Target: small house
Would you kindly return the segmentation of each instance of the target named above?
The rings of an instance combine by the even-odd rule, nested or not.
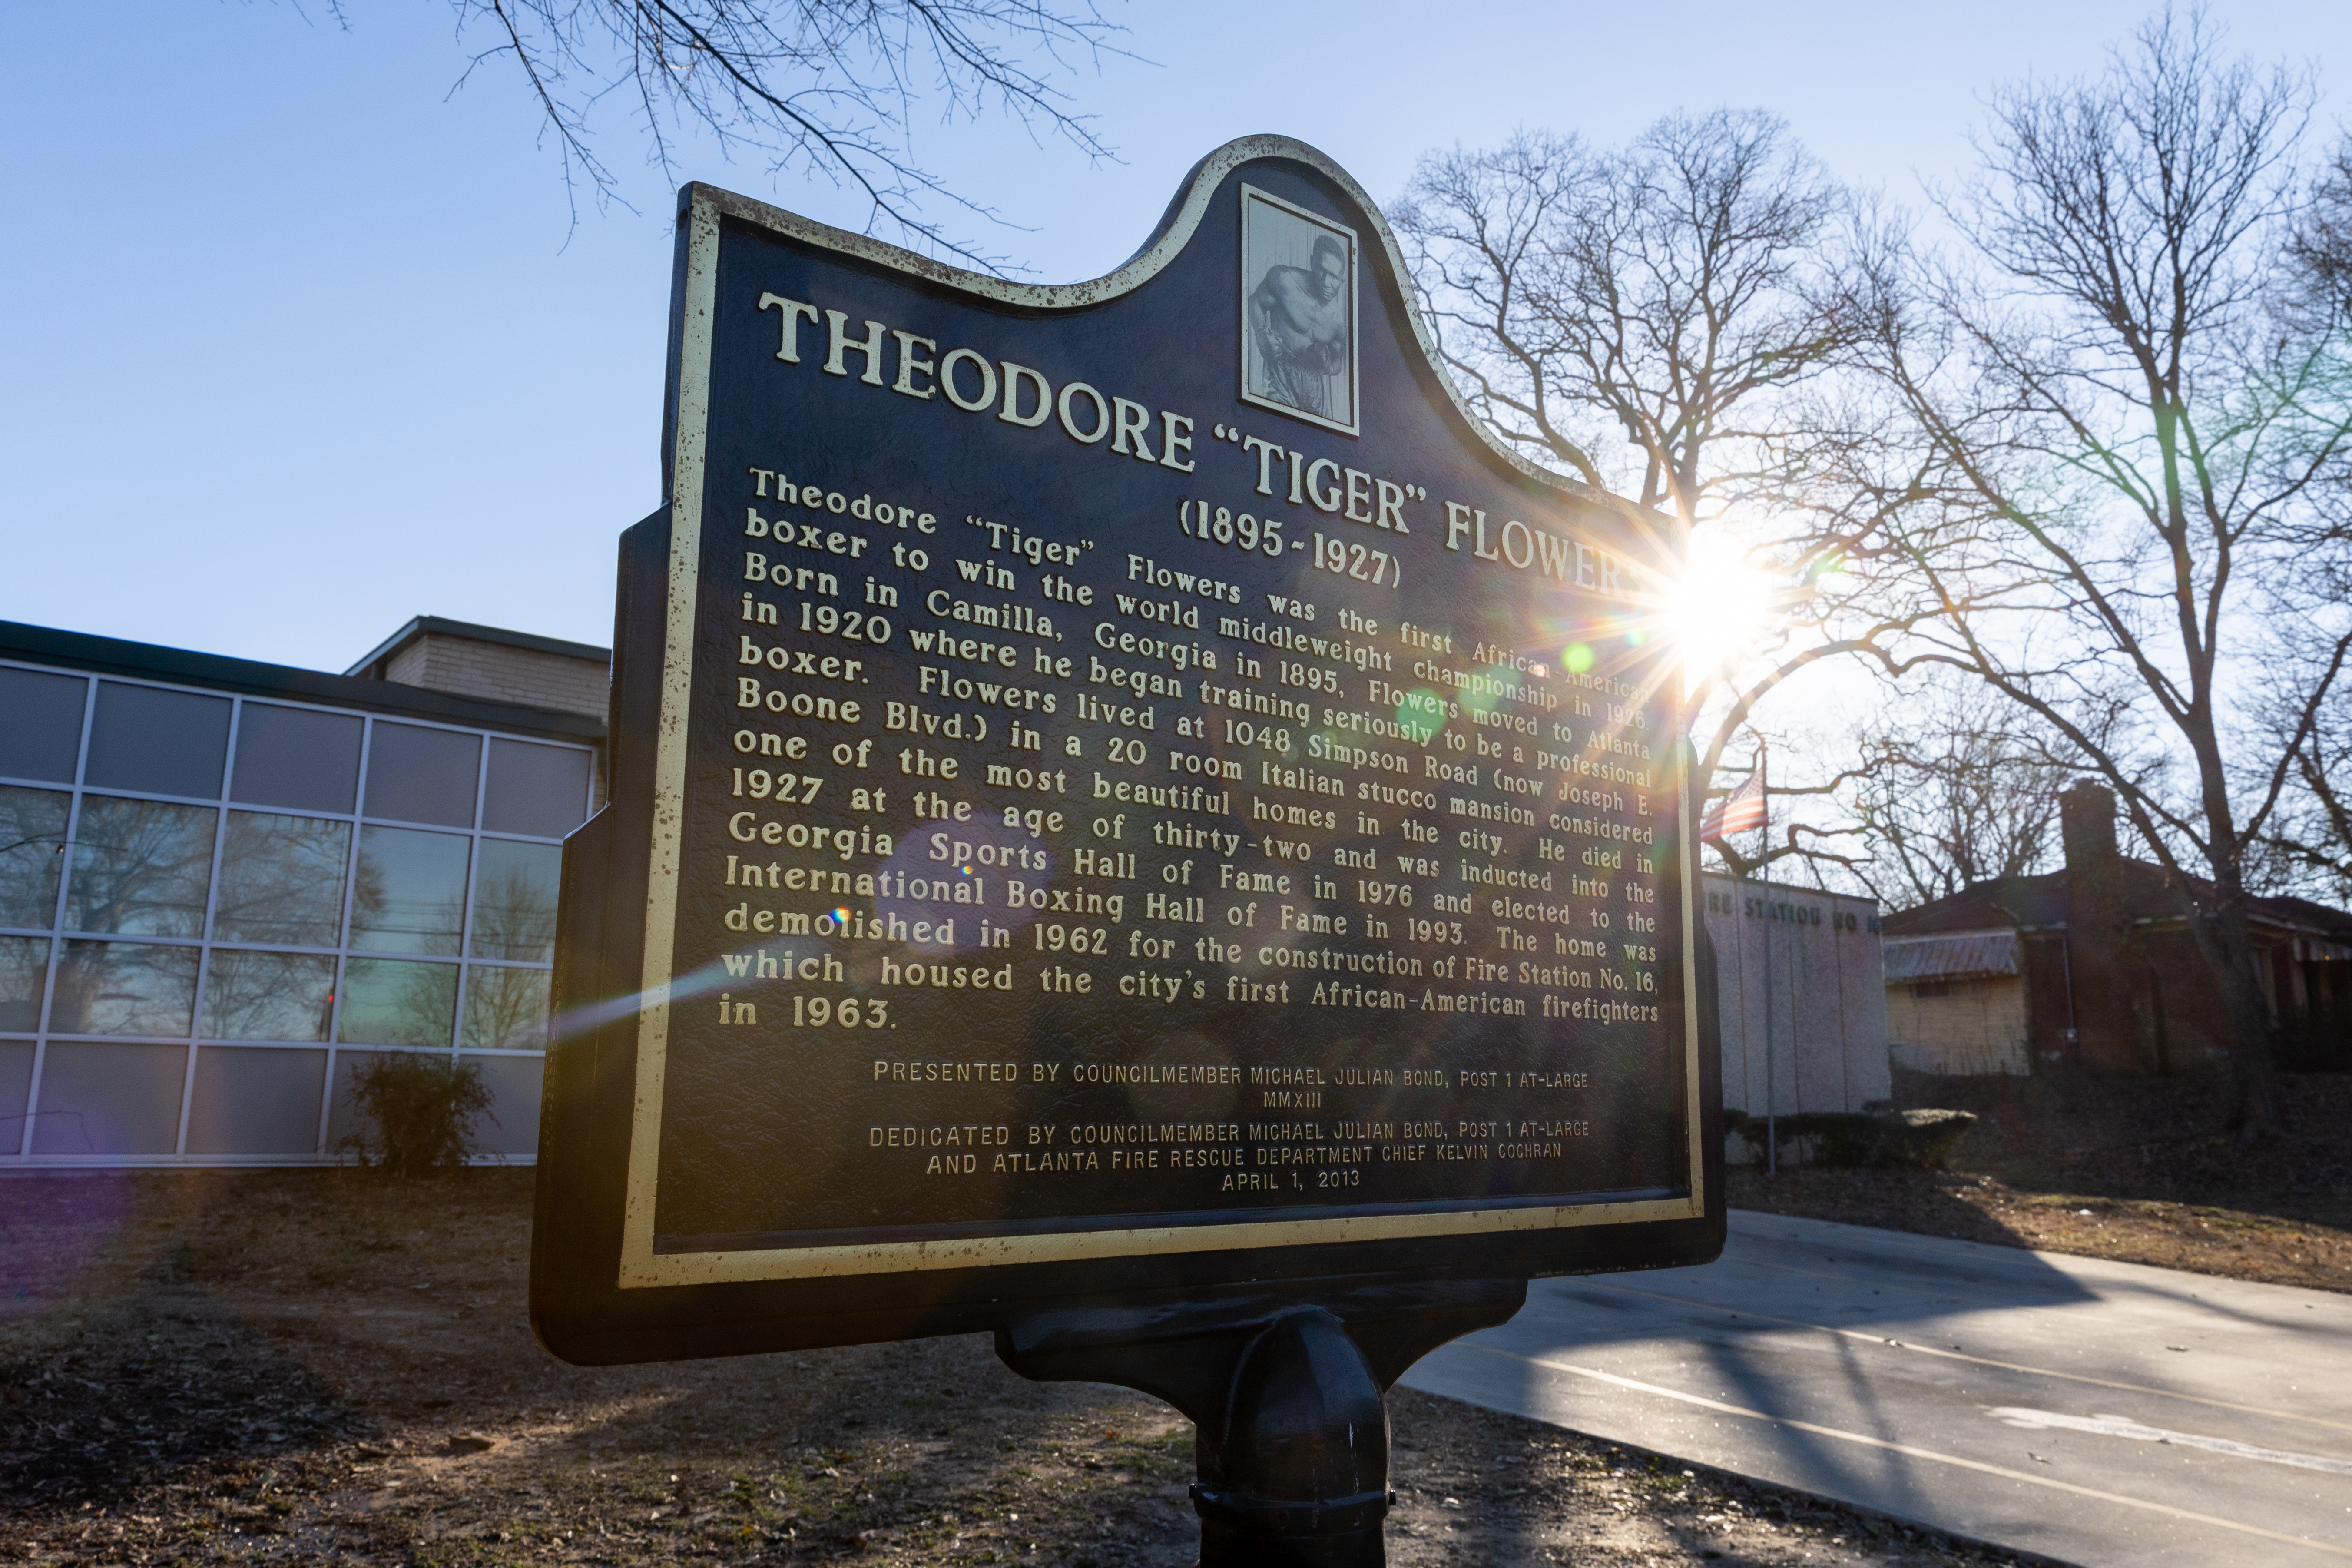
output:
[[[2189,925],[2189,909],[2211,897],[2210,883],[2119,853],[2113,792],[2084,783],[2062,797],[2063,870],[1973,884],[1960,892],[1885,919],[1884,959],[1889,1051],[1895,1065],[1942,1075],[2079,1072],[2095,1076],[2158,1076],[2203,1068],[2225,1057],[2228,1033],[2219,989]],[[2325,1070],[2352,1068],[2352,914],[2296,897],[2254,897],[2247,909],[2283,1067]]]

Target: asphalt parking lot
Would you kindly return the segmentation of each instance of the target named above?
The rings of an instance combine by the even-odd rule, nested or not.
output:
[[[1409,1385],[1866,1506],[1903,1520],[2082,1564],[2284,1567],[2352,1562],[2352,1296],[1735,1210],[1725,1257],[1707,1268],[1538,1282],[1514,1321],[1442,1349],[1408,1373]]]

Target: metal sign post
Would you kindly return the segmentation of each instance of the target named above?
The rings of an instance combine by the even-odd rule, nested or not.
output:
[[[727,1354],[986,1330],[1024,1375],[1116,1381],[1167,1397],[1200,1425],[1203,1562],[1375,1563],[1387,1500],[1384,1389],[1428,1348],[1515,1311],[1530,1276],[1694,1263],[1720,1249],[1722,1123],[1711,996],[1701,997],[1670,663],[1651,626],[1681,544],[1671,522],[1527,465],[1484,434],[1437,365],[1380,214],[1345,173],[1299,142],[1255,137],[1204,159],[1135,259],[1095,283],[1038,288],[969,274],[698,184],[682,193],[665,445],[668,505],[623,536],[609,805],[567,844],[531,1284],[535,1330],[555,1353],[585,1363]]]

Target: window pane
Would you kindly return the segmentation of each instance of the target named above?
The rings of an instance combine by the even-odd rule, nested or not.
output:
[[[370,750],[365,812],[371,817],[469,827],[473,826],[481,739],[477,735],[376,721]]]
[[[176,1146],[187,1049],[184,1046],[115,1044],[52,1044],[46,1053],[31,1150],[37,1155],[172,1153]]]
[[[21,1150],[35,1047],[31,1041],[0,1041],[0,1155],[14,1155]]]
[[[487,1153],[530,1157],[537,1152],[541,1089],[545,1070],[542,1058],[487,1057],[472,1058],[491,1095],[491,1103],[475,1124],[474,1132]]]
[[[334,960],[331,956],[249,952],[215,948],[206,973],[202,1035],[205,1038],[284,1041],[326,1041],[333,998]]]
[[[184,1036],[192,1026],[199,956],[198,948],[139,943],[68,941],[58,963],[49,1030],[54,1034]]]
[[[219,796],[226,758],[230,702],[223,698],[100,681],[84,781],[90,785],[204,798]]]
[[[493,738],[485,788],[483,823],[486,830],[559,838],[579,825],[585,814],[590,755],[583,751]]]
[[[88,683],[85,679],[24,669],[0,668],[0,775],[68,784],[74,781]],[[0,1133],[0,1152],[12,1148],[4,1131]]]
[[[370,826],[362,830],[352,914],[351,945],[386,952],[455,955],[460,952],[469,839],[459,836]]]
[[[233,795],[238,801],[319,811],[351,813],[354,807],[362,724],[356,717],[247,701],[239,719]]]
[[[191,1102],[186,1152],[191,1154],[310,1154],[317,1151],[320,1106],[325,1084],[327,1052],[209,1047],[199,1050]]]
[[[44,996],[50,943],[47,938],[0,937],[0,1033],[31,1034],[37,1029],[40,1007]],[[0,1125],[0,1154],[15,1148],[10,1129]],[[0,1118],[14,1113],[0,1108]]]
[[[335,1052],[334,1079],[326,1141],[327,1150],[341,1152],[354,1148],[371,1129],[365,1125],[354,1102],[352,1079],[357,1068],[382,1058],[387,1052],[345,1049]]]
[[[468,972],[463,1045],[467,1049],[512,1048],[545,1049],[550,972],[532,969],[509,969],[473,965]]]
[[[48,928],[55,919],[58,879],[62,867],[69,797],[67,793],[0,786],[0,926]],[[5,1146],[5,1131],[0,1131],[0,1147]]]
[[[446,1047],[451,1043],[458,972],[457,965],[375,959],[353,958],[347,963],[340,1035],[343,1043]]]
[[[551,963],[562,861],[560,847],[483,839],[475,886],[471,956]]]
[[[341,929],[351,826],[332,819],[231,811],[223,851],[220,889],[213,918],[215,940],[332,947]]]
[[[66,920],[68,930],[179,936],[201,935],[212,863],[217,809],[85,795],[75,835]]]

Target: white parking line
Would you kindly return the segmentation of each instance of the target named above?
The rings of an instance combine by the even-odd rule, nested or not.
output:
[[[1567,1363],[1531,1356],[1465,1340],[1452,1348],[1475,1351],[1738,1417],[1764,1422],[1774,1426],[2116,1504],[2121,1506],[2352,1559],[2352,1550],[2227,1519],[2060,1481],[1952,1455],[1753,1410]]]
[[[2228,1439],[2150,1426],[2120,1415],[2074,1416],[2021,1407],[1988,1407],[1988,1413],[2011,1426],[2032,1429],[2057,1428],[2175,1446],[2192,1447],[2220,1454],[2352,1477],[2352,1461],[2262,1447]]]
[[[1607,1283],[1589,1277],[1574,1282],[1576,1288],[1606,1290],[1725,1314],[1727,1318],[1779,1324],[1943,1359],[2042,1377],[2063,1380],[2131,1393],[2181,1401],[2246,1414],[2352,1433],[2352,1425],[2280,1410],[2214,1399],[2171,1390],[1990,1359],[1860,1331],[1779,1317],[1749,1310],[1735,1311],[1717,1303]]]

